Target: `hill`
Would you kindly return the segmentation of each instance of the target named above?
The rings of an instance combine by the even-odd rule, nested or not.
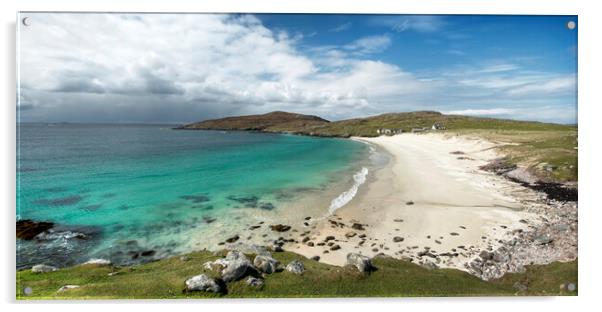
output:
[[[288,129],[301,129],[317,127],[329,123],[329,121],[316,116],[284,112],[278,111],[260,115],[252,115],[228,117],[219,119],[207,120],[185,125],[177,129],[196,130],[240,130],[251,131],[284,132]]]
[[[507,156],[508,163],[525,167],[543,181],[577,182],[577,126],[560,124],[454,115],[447,115],[433,111],[417,111],[415,112],[391,113],[331,122],[316,116],[282,112],[273,112],[261,115],[238,116],[198,122],[182,126],[177,129],[198,130],[251,130],[264,132],[285,133],[329,137],[348,137],[355,136],[372,137],[380,135],[376,130],[385,128],[403,132],[409,132],[416,128],[429,129],[435,124],[442,125],[447,133],[476,136],[499,143],[498,151]]]

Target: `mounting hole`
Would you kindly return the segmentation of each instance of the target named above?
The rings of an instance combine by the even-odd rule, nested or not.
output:
[[[572,30],[576,28],[576,23],[573,21],[568,21],[566,26],[568,26],[566,27],[570,30]]]
[[[25,26],[30,26],[30,18],[28,17],[24,17],[22,20],[22,24]]]

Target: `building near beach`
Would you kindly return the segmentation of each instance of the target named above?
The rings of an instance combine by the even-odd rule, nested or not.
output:
[[[392,129],[384,128],[380,128],[376,130],[378,135],[379,134],[392,135],[401,133],[404,131],[401,129]]]
[[[446,130],[446,127],[443,125],[439,123],[434,123],[436,124],[433,124],[431,129],[434,130]]]

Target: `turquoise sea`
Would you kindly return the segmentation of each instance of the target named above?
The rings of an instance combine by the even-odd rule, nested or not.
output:
[[[254,213],[270,216],[290,207],[290,201],[301,200],[305,191],[317,194],[342,180],[352,186],[354,174],[361,170],[370,150],[365,144],[346,139],[322,138],[289,135],[243,132],[172,130],[170,125],[24,124],[18,126],[17,193],[17,218],[38,221],[50,221],[56,224],[53,230],[30,241],[17,240],[17,267],[22,268],[41,263],[62,266],[72,265],[94,258],[107,258],[116,263],[129,263],[168,256],[198,248],[205,248],[202,240],[190,245],[192,234],[216,224],[223,225]]]

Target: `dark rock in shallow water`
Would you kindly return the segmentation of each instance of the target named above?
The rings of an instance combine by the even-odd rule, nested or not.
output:
[[[76,204],[83,200],[83,197],[78,195],[73,195],[75,196],[70,196],[61,198],[51,199],[41,199],[36,201],[35,203],[37,204],[49,206],[66,206]]]
[[[27,219],[25,220],[20,220],[16,222],[16,234],[17,238],[28,240],[33,239],[37,235],[51,228],[55,225],[51,222],[37,222]]]
[[[184,199],[190,201],[194,203],[201,203],[209,201],[210,199],[208,196],[204,195],[183,195],[185,196],[180,196],[181,199]]]
[[[203,221],[208,224],[209,224],[213,222],[217,220],[214,218],[208,217],[204,216],[206,217],[203,217]]]
[[[278,224],[276,225],[270,225],[270,227],[272,231],[281,232],[285,232],[290,230],[291,228],[292,227],[288,225]]]
[[[140,255],[146,257],[152,256],[155,255],[156,251],[154,250],[148,250],[141,252]]]
[[[276,207],[273,204],[268,202],[264,203],[263,202],[259,204],[259,208],[265,210],[272,210]]]
[[[241,204],[245,205],[245,207],[253,208],[257,208],[259,200],[260,199],[256,196],[252,195],[248,196],[244,196],[229,195],[231,196],[227,196],[227,199],[237,202]]]
[[[102,204],[96,204],[92,205],[89,205],[82,207],[82,210],[89,211],[95,211],[102,207]]]

